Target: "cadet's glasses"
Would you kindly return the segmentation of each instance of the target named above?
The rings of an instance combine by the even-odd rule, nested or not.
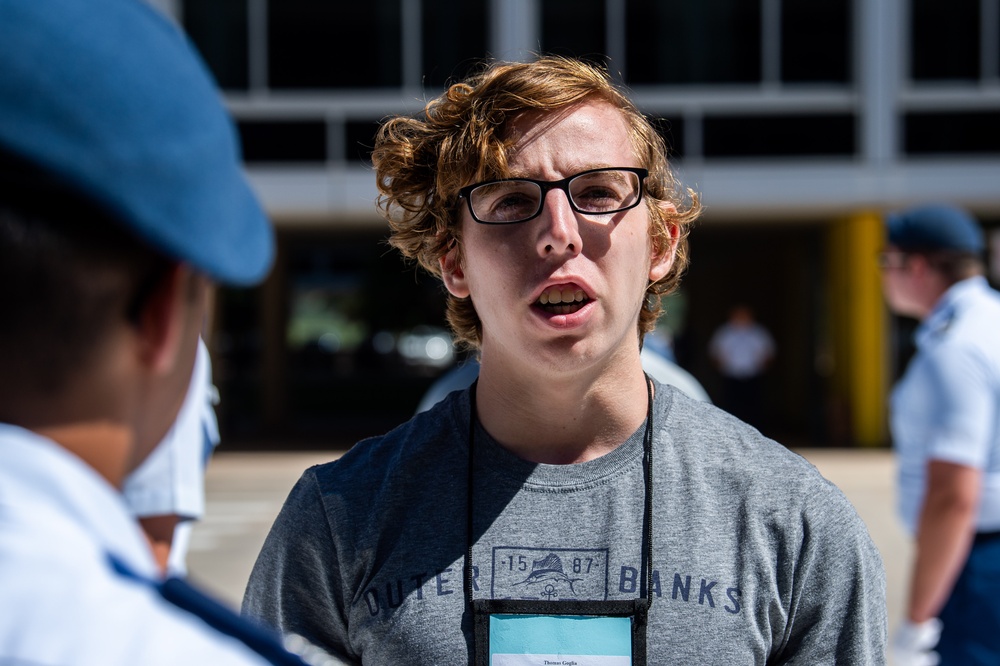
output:
[[[649,173],[645,168],[613,167],[586,170],[558,181],[547,181],[519,178],[488,181],[467,186],[459,190],[458,197],[466,199],[471,215],[475,221],[484,224],[513,224],[529,221],[541,214],[546,193],[553,188],[564,190],[572,210],[585,215],[608,215],[631,209],[640,203],[642,196],[642,183]]]

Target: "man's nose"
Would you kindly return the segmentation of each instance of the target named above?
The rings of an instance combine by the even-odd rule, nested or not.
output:
[[[546,193],[543,210],[540,216],[540,220],[543,226],[540,232],[538,240],[538,252],[541,257],[564,254],[576,255],[582,251],[582,240],[578,218],[571,206],[566,192],[556,187]]]

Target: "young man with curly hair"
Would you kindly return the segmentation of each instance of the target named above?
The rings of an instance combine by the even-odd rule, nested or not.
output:
[[[301,635],[355,663],[388,664],[883,663],[885,609],[882,561],[847,499],[800,458],[724,412],[647,378],[640,363],[640,341],[660,313],[660,296],[674,290],[687,263],[687,231],[700,210],[697,197],[679,186],[667,163],[664,143],[652,126],[601,69],[576,60],[543,58],[531,63],[494,63],[431,102],[419,118],[393,118],[382,127],[373,155],[394,246],[442,280],[449,294],[448,317],[457,339],[479,351],[479,381],[385,435],[362,442],[339,460],[306,471],[276,521],[250,578],[243,611]]]

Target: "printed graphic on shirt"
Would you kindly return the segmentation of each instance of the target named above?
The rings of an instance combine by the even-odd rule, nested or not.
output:
[[[493,548],[491,595],[493,599],[531,599],[551,601],[582,600],[599,600],[608,598],[609,562],[609,549],[543,549],[522,547],[501,546]]]
[[[489,598],[563,601],[574,600],[606,600],[611,597],[626,598],[641,595],[641,572],[638,566],[623,564],[609,567],[609,548],[592,549],[508,547],[494,547],[492,554],[492,580],[480,578],[480,567],[473,565],[472,570],[473,593],[478,597],[481,590],[489,590]],[[387,580],[379,579],[366,588],[359,601],[371,616],[388,616],[406,603],[463,603],[462,566],[457,564],[434,573],[418,573]],[[653,569],[650,587],[652,599],[697,606],[708,612],[735,615],[742,613],[746,604],[740,586],[720,577],[674,571],[661,578],[660,569]]]

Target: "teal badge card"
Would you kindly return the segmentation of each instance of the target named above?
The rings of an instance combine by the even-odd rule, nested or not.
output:
[[[631,644],[632,638],[631,617],[518,615],[496,614],[490,616],[490,666],[631,666]]]

